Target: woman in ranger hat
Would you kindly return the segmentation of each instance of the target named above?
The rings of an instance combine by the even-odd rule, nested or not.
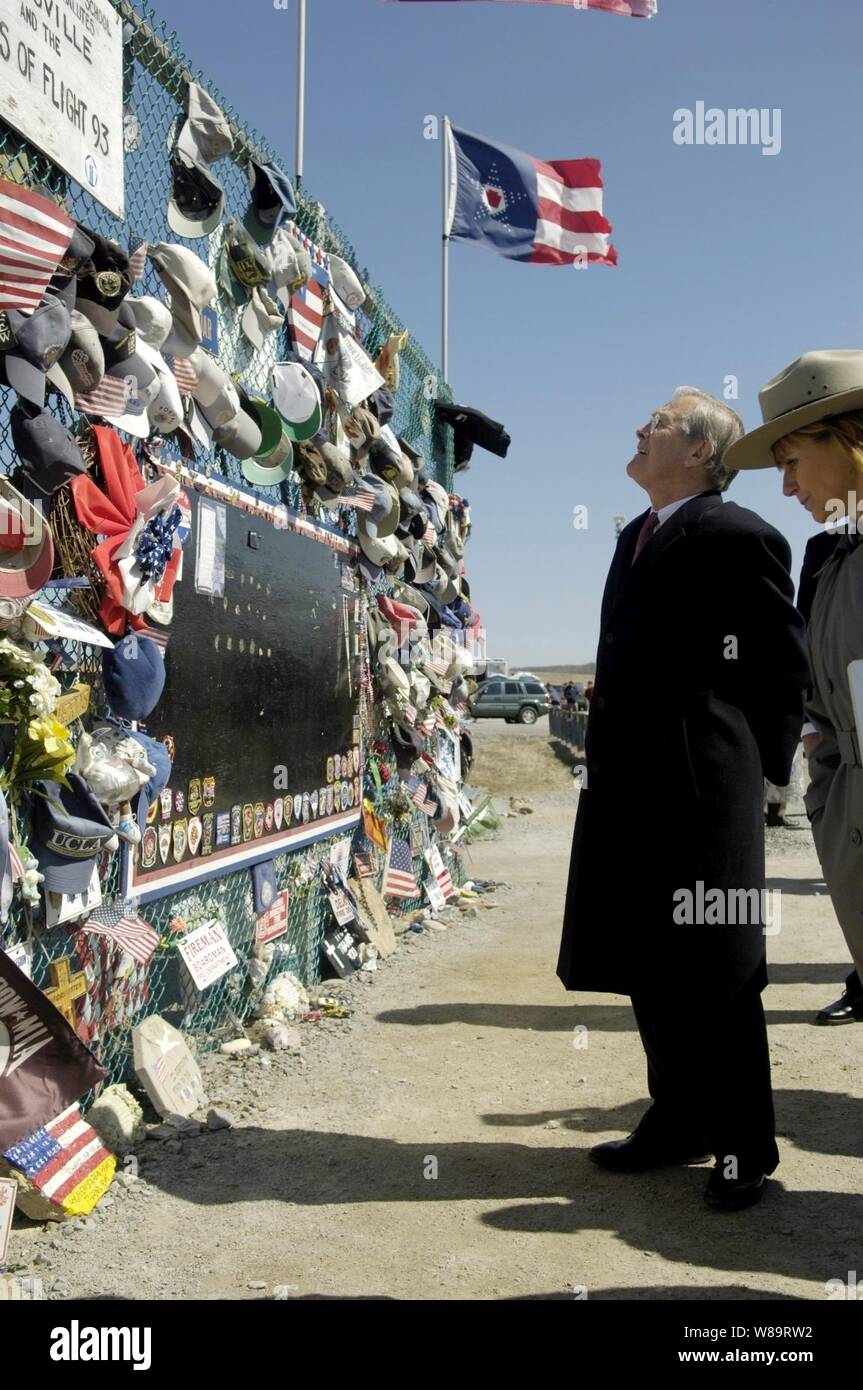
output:
[[[859,976],[863,980],[863,765],[848,670],[849,662],[863,659],[863,550],[857,530],[858,496],[863,503],[863,350],[835,350],[806,353],[767,383],[759,396],[764,424],[731,447],[726,461],[730,469],[777,467],[782,473],[784,495],[796,498],[819,524],[846,521],[846,528],[819,575],[808,628],[812,682],[807,714],[820,738],[809,754],[811,781],[805,799],[815,844],[833,904]]]

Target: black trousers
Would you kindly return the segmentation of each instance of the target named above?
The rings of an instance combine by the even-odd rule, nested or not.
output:
[[[760,991],[747,986],[736,994],[713,998],[697,991],[673,994],[653,990],[634,994],[632,1003],[647,1060],[648,1088],[654,1103],[639,1124],[639,1132],[664,1145],[690,1153],[711,1152],[721,1164],[734,1155],[741,1175],[753,1172],[771,1173],[778,1164],[766,1025]]]

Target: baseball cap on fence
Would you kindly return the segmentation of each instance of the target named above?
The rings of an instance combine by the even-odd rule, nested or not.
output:
[[[239,460],[250,460],[262,447],[262,433],[259,425],[252,415],[240,407],[228,421],[213,428],[213,441]]]
[[[239,223],[232,219],[226,225],[221,261],[222,269],[230,272],[230,277],[221,274],[222,283],[236,300],[236,290],[231,278],[247,291],[270,282],[272,274],[268,256]]]
[[[184,417],[184,407],[178,384],[173,373],[161,355],[148,345],[140,344],[140,350],[152,353],[152,364],[155,370],[159,388],[158,394],[147,405],[147,415],[150,423],[158,433],[163,435],[174,431],[181,425]]]
[[[374,499],[370,510],[357,512],[357,526],[360,537],[365,536],[375,539],[383,539],[394,535],[398,524],[399,514],[398,495],[393,487],[373,473],[364,473],[361,477],[361,484],[364,490],[372,493]]]
[[[159,645],[152,639],[130,632],[111,649],[102,649],[102,669],[105,692],[110,708],[115,716],[135,722],[145,720],[156,706],[164,688],[166,674],[163,656]]]
[[[119,416],[100,411],[101,415],[117,427],[140,438],[146,438],[151,431],[147,409],[160,393],[160,381],[150,359],[152,351],[145,346],[139,351],[134,315],[124,304],[120,309],[117,323],[111,333],[102,336],[105,359],[106,375],[132,381],[131,392],[125,412]]]
[[[278,288],[286,287],[292,291],[297,289],[307,282],[311,275],[311,260],[308,252],[297,243],[286,227],[279,227],[267,247],[272,280]]]
[[[369,398],[368,407],[375,416],[381,426],[385,426],[393,418],[395,403],[393,392],[389,387],[384,386],[377,389]]]
[[[276,364],[272,371],[272,392],[274,405],[284,421],[287,432],[292,439],[299,441],[310,439],[320,431],[322,420],[321,396],[317,382],[304,363],[292,361],[284,361]]]
[[[370,444],[380,437],[380,424],[376,416],[365,407],[361,406],[356,408],[345,422],[344,427],[346,437],[356,453],[363,457],[367,454]]]
[[[356,272],[352,269],[344,259],[336,255],[330,255],[328,267],[331,281],[336,292],[349,310],[356,310],[364,303],[366,296]]]
[[[186,88],[185,101],[186,119],[180,128],[175,147],[195,162],[206,165],[229,154],[234,146],[229,125],[222,111],[208,92],[195,82],[189,81]]]
[[[7,312],[7,321],[11,332],[3,343],[0,339],[0,380],[15,390],[20,397],[38,406],[44,405],[46,374],[59,358],[68,344],[71,331],[70,314],[64,302],[54,297],[44,300],[30,315],[14,309]]]
[[[75,397],[93,390],[102,379],[105,373],[104,350],[95,326],[76,308],[71,314],[69,340],[60,358],[48,370],[46,379],[74,406]]]
[[[405,577],[410,583],[423,584],[433,577],[435,570],[435,558],[433,552],[420,539],[414,538],[408,546],[409,556],[405,568]]]
[[[97,856],[114,837],[114,829],[101,805],[82,778],[77,773],[68,772],[66,786],[56,782],[47,781],[37,784],[41,795],[34,796],[32,804],[32,830],[30,844],[44,876],[46,890],[67,894],[78,894],[86,891],[91,878]]]
[[[252,158],[246,169],[250,190],[250,203],[245,220],[246,227],[259,243],[266,243],[284,222],[294,217],[296,210],[296,198],[293,186],[285,173],[271,162],[260,163]]]
[[[175,326],[194,343],[200,342],[203,330],[201,310],[217,296],[217,286],[210,267],[189,248],[169,243],[157,243],[149,248],[149,256],[156,267],[162,281],[171,296],[171,312]]]
[[[20,461],[16,484],[22,495],[32,502],[40,500],[45,501],[62,485],[78,474],[86,471],[86,466],[76,439],[60,421],[46,410],[18,402],[12,411],[10,418],[13,443]]]
[[[155,739],[137,730],[128,730],[128,736],[135,739],[144,749],[147,760],[155,769],[155,773],[141,790],[138,806],[138,823],[141,829],[145,828],[148,808],[170,781],[172,768],[172,760],[168,747],[160,740]]]
[[[243,407],[257,419],[261,434],[261,445],[252,458],[242,461],[242,472],[247,481],[260,487],[277,486],[291,475],[294,465],[293,444],[283,427],[281,418],[277,416],[279,433],[274,442],[270,424],[271,408],[267,405],[265,412],[259,409],[256,399],[250,399]]]
[[[252,289],[249,301],[243,311],[241,318],[241,327],[245,336],[256,350],[260,350],[264,345],[266,338],[280,327],[284,319],[285,312],[278,302],[273,300],[263,286],[259,285]]]
[[[40,508],[25,497],[4,477],[0,475],[0,597],[20,598],[35,594],[50,578],[54,563],[54,551],[52,534]]]
[[[172,329],[172,318],[171,311],[165,302],[153,296],[128,297],[126,304],[133,316],[137,331],[139,341],[143,341],[156,350],[161,350]]]
[[[199,347],[189,354],[188,360],[198,380],[192,394],[210,426],[216,428],[227,424],[233,419],[240,407],[240,399],[237,387],[227,372],[204,348]]]
[[[57,290],[70,310],[74,309],[77,292],[77,275],[91,258],[95,250],[95,243],[92,234],[76,223],[69,243],[49,283],[49,289]]]
[[[414,478],[425,465],[424,457],[421,452],[403,436],[398,436],[399,446],[410,462],[414,471]]]
[[[94,249],[88,261],[83,264],[77,275],[77,307],[94,325],[101,335],[110,333],[116,323],[119,309],[132,284],[129,255],[115,242],[90,229],[86,229],[86,234],[94,243]]]
[[[221,222],[224,210],[225,195],[221,183],[205,166],[178,149],[171,158],[171,170],[172,186],[166,214],[167,223],[176,234],[187,238],[195,238],[210,235]]]

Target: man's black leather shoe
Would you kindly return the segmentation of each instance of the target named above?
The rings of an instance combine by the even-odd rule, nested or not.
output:
[[[708,1152],[694,1152],[693,1148],[687,1149],[664,1147],[639,1135],[637,1131],[625,1139],[606,1142],[593,1147],[589,1152],[589,1157],[600,1166],[616,1172],[640,1172],[667,1166],[679,1166],[704,1162],[713,1156]]]
[[[708,1205],[718,1210],[740,1210],[755,1204],[762,1199],[766,1181],[764,1173],[733,1179],[724,1178],[722,1167],[718,1166],[712,1172],[705,1191],[705,1200]]]
[[[815,1022],[824,1025],[835,1025],[859,1021],[863,1022],[863,996],[857,995],[852,995],[846,990],[840,998],[830,1005],[820,1011],[816,1016]]]

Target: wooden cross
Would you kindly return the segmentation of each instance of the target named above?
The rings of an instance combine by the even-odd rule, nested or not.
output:
[[[61,958],[49,965],[52,983],[51,987],[45,989],[44,993],[64,1016],[73,1029],[77,1029],[77,1017],[74,1001],[88,992],[86,977],[83,973],[71,975],[69,958]]]

